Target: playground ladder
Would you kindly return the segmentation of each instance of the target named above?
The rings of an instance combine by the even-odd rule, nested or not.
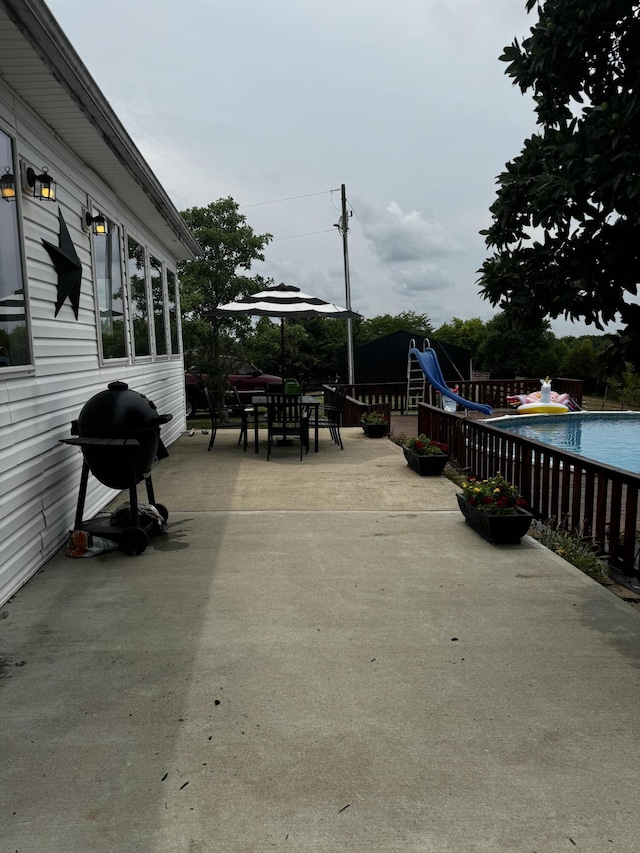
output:
[[[409,351],[407,370],[407,381],[405,410],[409,412],[418,410],[418,403],[424,401],[426,389],[426,378],[419,364]],[[410,340],[410,350],[416,348],[415,339]],[[423,344],[423,352],[428,344],[426,338]]]

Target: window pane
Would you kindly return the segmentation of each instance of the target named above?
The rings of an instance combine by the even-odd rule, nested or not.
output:
[[[177,312],[176,275],[171,271],[167,271],[168,303],[170,332],[171,354],[179,354],[178,318]]]
[[[18,209],[16,201],[8,202],[0,200],[0,371],[3,367],[30,364],[31,360],[25,308],[25,296],[21,257],[20,236],[18,226]],[[11,139],[4,132],[0,131],[0,174],[8,167],[14,174],[14,162]]]
[[[163,355],[167,353],[166,329],[165,304],[164,297],[162,271],[162,262],[151,255],[150,262],[153,313],[154,319],[155,342],[156,354]]]
[[[126,357],[126,337],[123,292],[120,232],[119,226],[107,219],[107,235],[94,235],[93,242],[97,283],[103,358],[108,359]]]
[[[146,276],[144,248],[129,236],[128,241],[128,272],[131,294],[131,306],[134,336],[134,348],[136,356],[150,355],[149,328],[149,316],[146,287]]]

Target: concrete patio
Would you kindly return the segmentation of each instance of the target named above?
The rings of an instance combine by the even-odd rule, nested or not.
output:
[[[294,851],[433,853],[637,853],[639,832],[635,743],[639,733],[640,613],[527,537],[520,546],[492,547],[463,523],[449,479],[419,477],[406,466],[400,447],[345,429],[342,452],[323,434],[319,453],[299,461],[296,448],[277,448],[270,460],[236,446],[237,432],[221,431],[210,454],[207,435],[183,436],[153,473],[156,496],[170,511],[168,529],[138,558],[115,552],[81,561],[58,554],[0,612],[2,749],[0,850],[10,853],[170,853]]]

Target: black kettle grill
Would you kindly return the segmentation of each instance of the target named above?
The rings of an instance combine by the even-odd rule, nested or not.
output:
[[[150,472],[155,458],[165,458],[168,454],[160,439],[160,427],[172,419],[172,414],[159,414],[154,403],[141,393],[129,389],[126,383],[118,381],[109,384],[107,390],[98,393],[86,402],[77,418],[71,425],[71,434],[78,438],[62,439],[64,443],[79,446],[83,454],[83,463],[75,527],[117,542],[122,549],[131,554],[140,554],[148,546],[149,534],[157,524],[151,519],[141,519],[138,509],[137,484],[144,478],[149,503],[156,508],[165,521],[168,517],[168,510],[161,504],[156,504]],[[130,517],[128,525],[106,524],[97,520],[82,522],[89,471],[102,483],[113,489],[130,489]]]

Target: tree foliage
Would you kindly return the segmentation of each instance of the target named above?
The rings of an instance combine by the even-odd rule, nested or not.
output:
[[[354,341],[359,344],[368,342],[397,331],[406,331],[416,335],[416,337],[427,337],[433,334],[433,329],[429,317],[425,314],[418,314],[412,311],[406,311],[394,316],[389,314],[381,315],[361,321],[354,330]]]
[[[240,275],[239,270],[249,271],[254,260],[264,260],[264,249],[272,239],[271,234],[256,234],[246,221],[246,217],[239,213],[238,205],[230,196],[212,203],[205,207],[193,207],[180,213],[204,252],[195,260],[184,262],[180,267],[180,292],[183,312],[189,317],[209,318],[212,310],[218,306],[254,291],[263,282]]]
[[[182,263],[179,268],[180,292],[185,350],[189,368],[191,359],[197,360],[200,369],[209,375],[211,387],[217,397],[221,398],[224,377],[218,367],[220,355],[233,354],[238,342],[248,335],[251,327],[249,318],[231,318],[214,315],[218,306],[258,290],[269,283],[260,276],[250,277],[242,273],[249,271],[254,260],[264,260],[264,249],[273,237],[269,234],[256,234],[238,209],[238,205],[230,196],[211,203],[206,207],[195,207],[182,211],[181,215],[202,249],[202,255],[194,260]]]
[[[336,376],[337,354],[346,348],[346,322],[340,319],[315,317],[315,318],[286,319],[284,327],[284,361],[288,375],[296,378],[304,384],[316,384],[322,381],[332,381]],[[280,321],[273,321],[268,318],[261,318],[256,325],[254,331],[245,348],[248,358],[266,372],[278,374],[280,369],[281,339],[281,330]]]
[[[346,322],[338,318],[315,318],[287,319],[285,325],[285,361],[288,373],[304,383],[316,384],[321,381],[333,381],[337,372],[338,354],[347,348]],[[402,312],[394,316],[387,314],[353,322],[353,337],[356,344],[364,343],[399,330],[409,331],[419,337],[433,335],[433,330],[428,317],[412,312]],[[280,323],[262,317],[246,340],[245,355],[265,372],[279,373],[281,343]]]
[[[533,377],[551,375],[557,375],[561,359],[561,354],[556,337],[550,330],[550,321],[543,320],[524,329],[509,312],[505,311],[495,316],[485,324],[485,332],[481,343],[477,351],[477,363],[480,369],[490,371],[494,378],[509,378],[517,376]]]
[[[491,208],[493,225],[485,232],[487,245],[497,250],[481,267],[481,294],[494,305],[515,309],[522,325],[548,316],[581,319],[601,330],[616,321],[624,327],[614,340],[618,349],[636,369],[640,368],[640,307],[635,302],[640,263],[640,3],[629,0],[527,0],[527,11],[537,6],[540,17],[521,46],[516,39],[499,58],[508,63],[507,73],[523,92],[532,92],[540,131],[527,139],[521,152],[498,177],[498,196]]]
[[[525,329],[509,310],[496,315],[485,323],[479,318],[464,320],[454,317],[450,323],[444,324],[435,333],[435,338],[442,343],[447,343],[469,349],[475,369],[489,371],[495,378],[511,378],[515,376],[541,376],[549,374],[558,375],[558,371],[566,346],[552,333],[548,320],[539,320]]]
[[[479,318],[472,318],[468,320],[463,320],[455,316],[449,323],[445,323],[438,329],[434,332],[434,337],[440,342],[462,347],[470,350],[475,360],[485,333],[485,323]]]

